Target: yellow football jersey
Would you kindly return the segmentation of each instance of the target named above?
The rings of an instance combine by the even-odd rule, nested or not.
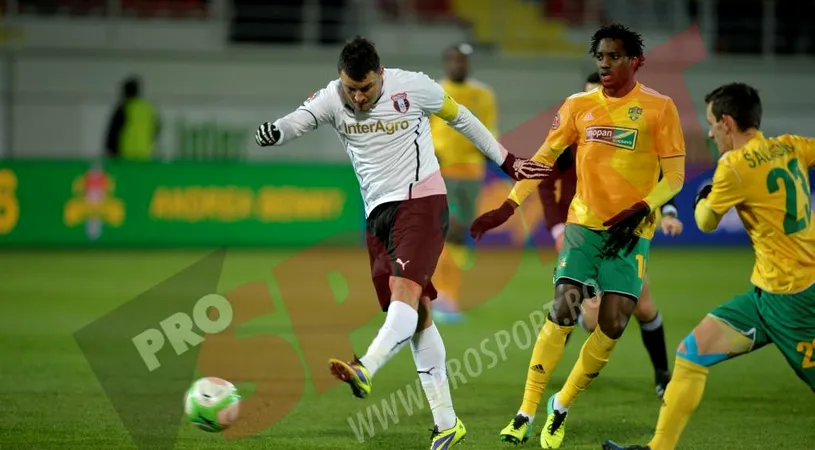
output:
[[[437,116],[431,116],[431,133],[443,175],[457,178],[472,179],[482,179],[485,173],[486,161],[484,156],[475,145]],[[475,80],[469,80],[463,83],[455,83],[445,79],[440,82],[445,91],[458,103],[467,107],[497,138],[497,107],[494,93],[487,85]]]
[[[773,293],[794,293],[802,291],[815,283],[815,230],[811,218],[810,183],[808,172],[809,168],[815,166],[815,140],[792,135],[785,135],[773,138],[767,138],[760,132],[745,147],[725,153],[718,162],[710,194],[697,208],[706,206],[720,218],[734,206],[752,242],[756,258],[751,280],[754,285]]]
[[[533,159],[552,166],[560,154],[573,143],[577,143],[576,158],[577,186],[575,195],[570,206],[567,222],[598,230],[606,229],[603,223],[625,209],[644,199],[652,192],[660,177],[660,158],[685,157],[684,137],[677,109],[672,99],[638,83],[631,92],[620,98],[607,97],[600,88],[568,97],[557,113],[546,140]],[[532,192],[539,181],[525,180],[515,184],[510,198],[519,204]],[[656,220],[644,221],[637,233],[647,239],[653,238]]]

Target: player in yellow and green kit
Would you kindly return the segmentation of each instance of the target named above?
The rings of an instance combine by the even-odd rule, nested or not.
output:
[[[815,167],[815,139],[789,135],[767,138],[759,130],[762,113],[760,97],[755,89],[741,82],[720,86],[706,97],[709,134],[715,141],[721,154],[712,182],[697,195],[695,216],[698,227],[705,232],[713,232],[726,212],[735,208],[751,239],[756,258],[751,280],[752,287],[710,312],[678,346],[672,382],[668,385],[654,436],[647,446],[623,447],[608,440],[602,447],[608,450],[634,449],[671,450],[676,448],[681,434],[701,400],[710,366],[759,349],[774,343],[799,377],[815,392],[815,361],[812,356],[815,345],[815,227],[812,222],[809,169]]]
[[[513,443],[525,442],[532,434],[531,425],[545,389],[562,356],[567,337],[574,328],[581,302],[592,288],[596,288],[602,297],[597,326],[585,342],[578,359],[561,391],[549,398],[546,422],[541,433],[541,447],[548,449],[561,448],[565,433],[565,420],[574,400],[598,375],[609,359],[637,304],[647,267],[650,242],[655,232],[655,212],[680,191],[684,180],[685,144],[676,106],[670,98],[642,85],[635,80],[635,73],[644,61],[641,36],[620,24],[602,27],[592,38],[590,52],[595,58],[603,87],[568,97],[557,114],[545,142],[532,159],[551,166],[565,149],[576,143],[577,188],[570,207],[564,234],[564,243],[556,267],[554,304],[538,336],[529,365],[523,401],[517,415],[500,433],[501,440]],[[471,233],[476,237],[508,220],[518,206],[536,187],[539,181],[516,183],[507,201],[498,209],[485,213],[472,224]]]
[[[443,252],[434,275],[433,283],[438,292],[438,297],[433,303],[435,322],[459,322],[461,318],[458,302],[462,279],[462,269],[469,265],[470,253],[466,245],[467,228],[476,215],[477,202],[486,170],[485,156],[472,143],[442,120],[433,115],[430,125],[435,148],[448,193],[449,227]],[[470,77],[470,56],[473,50],[469,44],[459,44],[450,47],[444,51],[444,68],[446,76],[440,83],[447,93],[460,104],[465,106],[498,138],[496,99],[493,90],[483,83]]]

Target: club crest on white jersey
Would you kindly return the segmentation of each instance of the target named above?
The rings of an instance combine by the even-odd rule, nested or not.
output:
[[[390,97],[393,102],[393,106],[396,111],[403,114],[407,113],[410,107],[410,103],[407,94],[403,92],[393,95]]]
[[[415,187],[432,176],[438,175],[439,167],[430,133],[429,121],[430,115],[441,110],[445,95],[441,86],[425,74],[397,69],[385,69],[383,76],[383,89],[380,97],[368,112],[357,112],[344,101],[340,80],[335,80],[313,95],[300,107],[313,115],[318,124],[331,124],[347,152],[356,173],[365,205],[366,216],[379,204],[411,198]],[[442,182],[439,193],[446,193]]]

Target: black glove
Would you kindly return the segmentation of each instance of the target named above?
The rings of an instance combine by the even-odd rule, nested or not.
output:
[[[486,212],[474,220],[470,227],[470,234],[475,240],[479,240],[486,232],[501,225],[510,219],[518,205],[511,200],[507,199],[499,208]]]
[[[281,133],[274,124],[270,122],[266,122],[259,127],[256,133],[256,141],[258,145],[263,147],[268,146],[272,146],[280,139]]]
[[[545,179],[550,173],[552,168],[546,165],[530,159],[519,158],[509,152],[501,166],[502,171],[509,175],[513,180],[518,181],[525,179]]]
[[[712,190],[712,185],[713,184],[709,183],[704,186],[696,196],[694,205],[694,209],[702,199],[704,199],[708,197]]]
[[[634,248],[639,238],[635,232],[651,212],[650,208],[645,201],[641,201],[622,211],[610,219],[604,222],[604,226],[608,227],[608,231],[609,235],[606,241],[601,255],[603,259],[612,259],[618,256],[622,250],[626,257]]]

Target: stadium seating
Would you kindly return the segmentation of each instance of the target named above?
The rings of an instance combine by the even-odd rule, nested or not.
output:
[[[583,47],[568,40],[568,22],[562,19],[547,18],[540,2],[531,2],[523,0],[506,0],[502,2],[491,0],[452,0],[453,10],[459,18],[470,24],[475,42],[482,45],[490,45],[507,54],[583,54]],[[501,30],[500,34],[495,30]]]

